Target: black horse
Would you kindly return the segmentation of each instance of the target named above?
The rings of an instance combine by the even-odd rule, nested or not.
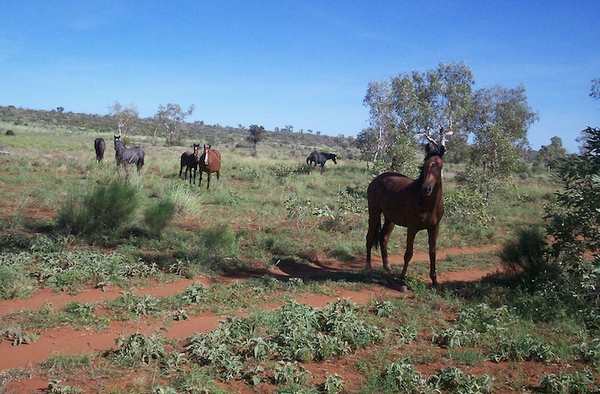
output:
[[[145,154],[144,150],[140,147],[126,148],[124,144],[121,140],[121,136],[114,136],[114,143],[115,155],[117,167],[122,166],[125,168],[127,164],[136,164],[138,174],[139,173],[144,164],[144,160]]]
[[[199,144],[193,143],[193,152],[186,151],[181,155],[180,162],[180,167],[179,176],[181,179],[184,167],[185,169],[185,173],[184,177],[187,181],[188,177],[188,170],[189,172],[189,179],[190,185],[192,182],[192,171],[193,173],[193,183],[195,186],[197,169],[199,164]]]
[[[102,138],[96,138],[94,142],[94,149],[95,147],[96,157],[97,163],[100,163],[103,159],[106,146],[105,140]]]
[[[317,166],[317,164],[321,166],[321,171],[324,171],[324,166],[327,160],[332,160],[337,165],[337,157],[335,154],[323,152],[314,151],[307,157],[306,162],[308,166],[312,165]]]

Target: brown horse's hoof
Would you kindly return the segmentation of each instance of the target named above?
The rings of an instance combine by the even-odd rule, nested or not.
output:
[[[408,286],[404,285],[402,285],[399,287],[399,291],[403,293],[408,292]]]

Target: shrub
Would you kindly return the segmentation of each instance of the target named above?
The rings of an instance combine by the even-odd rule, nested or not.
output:
[[[478,190],[462,186],[455,190],[450,190],[444,194],[444,200],[445,212],[444,221],[451,225],[472,225],[487,226],[491,224],[493,220],[493,216],[489,213],[488,205],[485,198]]]
[[[58,226],[74,233],[113,232],[132,222],[133,217],[138,204],[138,194],[136,189],[125,183],[114,181],[107,185],[97,187],[88,194],[81,197],[70,196],[64,205],[60,208],[57,220]]]
[[[501,252],[500,256],[504,262],[508,264],[515,272],[522,272],[525,278],[531,281],[537,279],[551,267],[546,257],[547,249],[547,245],[545,239],[545,233],[543,229],[538,227],[531,227],[517,229],[514,235],[504,246]]]
[[[144,221],[149,230],[150,234],[155,236],[159,236],[168,223],[171,221],[176,211],[176,206],[170,199],[166,199],[158,202],[158,203],[151,205],[144,210]]]

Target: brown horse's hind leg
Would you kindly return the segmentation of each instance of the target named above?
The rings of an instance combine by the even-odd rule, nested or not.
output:
[[[430,277],[434,286],[438,285],[437,284],[436,267],[436,243],[438,235],[439,229],[439,225],[429,229],[428,230],[429,247],[430,267]]]
[[[387,247],[389,240],[390,235],[395,225],[390,221],[386,217],[383,226],[379,235],[379,240],[381,251],[383,266],[388,273],[392,273],[391,267],[390,267],[388,259],[388,254]]]
[[[412,258],[413,254],[414,241],[417,231],[416,231],[408,227],[407,232],[406,245],[406,249],[404,257],[404,266],[401,275],[402,280],[405,279],[408,266],[409,263]]]

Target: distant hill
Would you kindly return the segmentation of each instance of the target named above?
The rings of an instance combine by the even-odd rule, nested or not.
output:
[[[64,112],[57,109],[51,110],[35,110],[12,106],[0,106],[0,121],[21,125],[58,126],[86,130],[97,133],[116,133],[116,119],[111,115],[83,114],[82,113]],[[357,153],[354,147],[354,138],[341,136],[336,137],[306,133],[283,131],[266,131],[265,143],[284,145],[310,147],[317,149],[329,149],[348,158],[352,158]],[[203,143],[231,143],[242,146],[247,144],[246,139],[249,130],[234,127],[215,125],[208,125],[201,121],[188,123],[190,130],[189,140],[197,140]],[[128,132],[135,135],[154,135],[156,128],[156,124],[152,118],[137,118],[128,124]]]

